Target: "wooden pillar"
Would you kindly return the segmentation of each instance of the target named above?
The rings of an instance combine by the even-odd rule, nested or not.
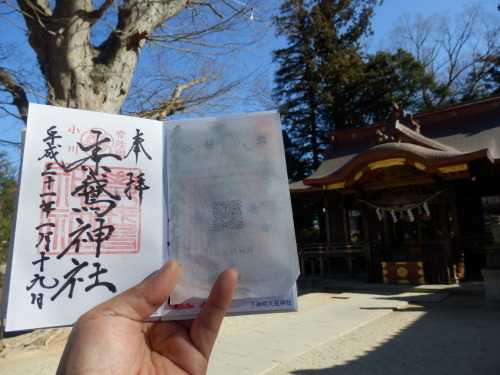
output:
[[[455,282],[456,278],[451,273],[450,267],[451,265],[451,248],[450,235],[448,215],[448,211],[446,208],[446,201],[442,200],[438,203],[439,214],[440,218],[440,223],[442,234],[443,247],[443,251],[445,256],[446,266],[446,274],[442,275],[443,280],[448,283]]]
[[[305,263],[305,259],[304,255],[300,255],[300,265],[301,275],[302,277],[306,277]]]
[[[347,261],[350,275],[353,279],[355,274],[354,272],[353,261],[353,256],[350,254],[347,255]]]
[[[450,282],[454,283],[458,283],[459,279],[457,271],[457,267],[460,267],[460,274],[463,279],[465,272],[464,268],[465,266],[465,262],[463,254],[459,254],[458,241],[460,235],[459,230],[458,213],[457,204],[454,186],[452,182],[448,182],[446,186],[446,194],[449,205],[449,211],[451,215],[451,222],[447,219],[447,230],[446,234],[447,244],[447,256],[449,261],[450,275]],[[448,211],[445,206],[444,211]]]
[[[369,211],[366,205],[363,205],[361,208],[363,240],[365,252],[365,256],[367,273],[367,281],[374,281],[375,278],[374,271],[377,266],[376,264],[373,264],[374,261],[372,257],[371,244],[371,235],[369,221]]]
[[[327,238],[327,244],[331,243],[331,222],[329,204],[329,196],[328,191],[325,191],[324,194],[325,221]]]
[[[460,228],[458,218],[457,198],[453,187],[452,186],[448,186],[447,190],[448,190],[449,201],[450,205],[450,210],[452,217],[452,223],[451,221],[452,231],[455,239],[461,238],[460,237]]]
[[[446,202],[440,201],[438,204],[439,209],[440,223],[441,228],[442,232],[443,242],[443,247],[444,253],[447,257],[451,257],[451,251],[450,236],[448,216],[448,212],[446,208]]]
[[[457,282],[461,279],[465,278],[465,256],[460,246],[460,227],[459,223],[457,203],[457,199],[453,185],[449,184],[447,187],[448,192],[451,216],[451,231],[450,235],[453,234],[453,237],[451,241],[451,252],[452,272],[453,281]]]
[[[349,242],[350,238],[349,233],[349,226],[348,215],[348,211],[346,208],[342,208],[343,227],[344,241],[345,242]]]
[[[324,257],[325,256],[321,255],[319,257],[320,272],[320,276],[323,277],[324,277]]]
[[[388,211],[383,211],[383,230],[384,236],[381,242],[382,247],[386,246],[391,243],[390,238],[391,240],[391,229],[392,225],[394,225],[392,221],[392,217]],[[379,251],[381,250],[380,248]]]

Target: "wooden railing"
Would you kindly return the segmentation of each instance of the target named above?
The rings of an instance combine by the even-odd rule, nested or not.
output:
[[[356,258],[365,256],[365,245],[362,243],[327,243],[299,244],[297,245],[302,277],[314,275],[324,276],[329,264],[331,258],[343,258],[347,263],[350,275],[354,277],[354,262]],[[305,267],[307,263],[310,267]]]
[[[350,242],[346,243],[326,243],[304,244],[297,244],[299,255],[319,255],[336,256],[343,257],[350,254],[357,254],[362,255],[365,251],[365,245],[362,243],[355,243]]]
[[[443,253],[442,243],[422,243],[402,246],[413,250],[395,254],[387,251],[390,246],[386,247],[378,241],[374,241],[369,245],[362,243],[326,243],[298,244],[298,252],[302,276],[324,276],[329,273],[333,265],[338,265],[344,262],[343,267],[347,264],[350,275],[355,276],[355,268],[356,262],[365,262],[365,258],[369,263],[363,263],[370,281],[382,282],[381,261],[424,261],[424,266],[426,283],[433,284],[450,284],[458,282],[457,273],[463,266],[464,259],[451,259]],[[491,238],[483,237],[468,237],[459,242],[459,248],[469,251],[484,251],[492,246]],[[370,251],[367,255],[367,246],[370,246]]]

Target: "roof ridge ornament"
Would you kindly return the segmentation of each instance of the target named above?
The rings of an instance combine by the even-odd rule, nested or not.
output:
[[[412,115],[408,114],[393,101],[392,104],[393,110],[385,124],[385,126],[379,127],[376,131],[377,138],[374,140],[373,144],[389,143],[409,143],[434,150],[446,152],[458,152],[458,150],[428,138],[423,135],[419,124],[413,120]]]
[[[399,107],[395,101],[391,103],[393,110],[390,115],[387,121],[391,127],[395,128],[397,123],[398,122],[404,125],[415,132],[420,134],[420,126],[417,122],[413,120],[413,116],[405,112],[403,108],[399,108]]]

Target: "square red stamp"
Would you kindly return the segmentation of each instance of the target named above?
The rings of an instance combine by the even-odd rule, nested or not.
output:
[[[142,209],[141,211],[142,191],[146,188],[142,171],[138,168],[105,167],[99,166],[98,173],[95,166],[84,165],[67,173],[55,163],[45,163],[40,199],[40,216],[38,234],[37,253],[44,252],[49,255],[104,254],[115,254],[136,253],[140,251]]]

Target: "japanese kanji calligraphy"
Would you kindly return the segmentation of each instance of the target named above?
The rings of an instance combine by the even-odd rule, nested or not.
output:
[[[182,319],[194,316],[202,306],[206,290],[198,286],[210,283],[221,267],[234,266],[245,274],[246,283],[237,293],[231,312],[284,311],[296,310],[296,291],[294,285],[298,273],[281,134],[278,114],[268,112],[223,118],[165,122],[49,106],[31,104],[27,124],[14,237],[12,241],[8,272],[6,321],[8,331],[70,325],[85,311],[136,284],[150,275],[172,256],[184,264],[181,280],[172,299],[151,318]],[[275,287],[257,281],[276,278],[276,272],[281,272],[286,284]],[[250,259],[262,265],[260,270],[245,270]],[[266,278],[264,274],[272,267],[275,273]],[[290,301],[285,304],[263,301]]]

